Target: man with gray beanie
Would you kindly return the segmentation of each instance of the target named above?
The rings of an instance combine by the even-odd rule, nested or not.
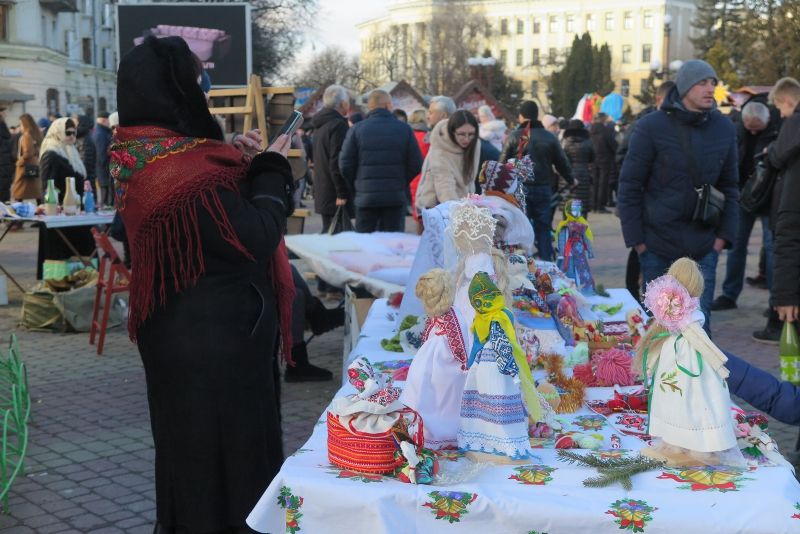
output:
[[[665,273],[674,260],[687,256],[698,262],[705,281],[700,303],[705,319],[704,329],[710,331],[710,309],[714,291],[718,256],[723,248],[730,248],[736,237],[738,221],[738,164],[735,126],[716,109],[714,93],[718,80],[716,73],[707,62],[691,59],[682,65],[675,78],[675,85],[667,95],[660,109],[645,116],[636,123],[619,178],[618,205],[625,245],[637,251],[645,284]],[[721,208],[708,207],[700,193],[717,201],[711,203]]]

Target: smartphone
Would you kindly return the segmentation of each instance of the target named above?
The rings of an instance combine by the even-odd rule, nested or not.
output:
[[[281,135],[285,134],[291,137],[299,127],[303,124],[304,118],[302,113],[295,110],[286,121],[282,126],[275,136],[275,140]]]

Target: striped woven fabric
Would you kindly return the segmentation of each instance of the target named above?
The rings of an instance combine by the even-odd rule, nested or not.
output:
[[[391,433],[373,434],[364,433],[354,429],[348,430],[340,422],[337,416],[328,411],[327,421],[328,433],[328,456],[331,463],[340,467],[360,472],[384,474],[392,472],[405,461],[401,454],[396,460],[393,455],[397,448]]]

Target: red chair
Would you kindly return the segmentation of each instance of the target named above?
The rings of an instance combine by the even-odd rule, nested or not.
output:
[[[100,259],[99,272],[90,333],[90,344],[94,344],[96,334],[99,330],[99,338],[97,346],[97,354],[101,356],[103,348],[105,336],[112,300],[114,294],[128,291],[131,275],[130,271],[124,264],[114,248],[108,236],[95,228],[91,229],[97,248],[98,255]],[[103,298],[103,293],[105,293],[102,317],[100,323],[98,320],[101,298]]]

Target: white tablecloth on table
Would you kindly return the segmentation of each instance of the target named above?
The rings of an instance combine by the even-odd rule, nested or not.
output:
[[[344,232],[336,235],[318,234],[306,234],[286,236],[285,241],[289,250],[306,261],[311,269],[322,279],[333,286],[340,287],[347,285],[364,288],[377,297],[386,297],[392,293],[404,291],[404,287],[419,240],[418,236],[402,233],[380,232],[365,234],[350,232]],[[407,266],[376,269],[365,274],[348,269],[331,258],[340,257],[348,253],[371,254],[376,258],[382,257],[398,259],[407,258]],[[392,247],[385,244],[393,240],[401,242],[403,246]]]
[[[85,214],[70,216],[63,215],[47,216],[21,217],[7,217],[3,219],[18,222],[22,222],[41,223],[50,229],[72,227],[101,225],[110,224],[113,220],[115,212],[101,212],[90,214]]]
[[[327,458],[325,414],[321,416],[309,440],[284,465],[247,519],[256,531],[276,533],[416,533],[457,532],[488,534],[575,533],[634,531],[634,524],[622,527],[625,518],[642,521],[639,532],[668,534],[740,532],[774,534],[800,531],[800,487],[788,467],[761,468],[726,479],[734,485],[721,489],[702,489],[677,470],[657,470],[634,476],[630,493],[618,485],[600,489],[584,488],[582,480],[596,475],[596,471],[556,461],[553,449],[535,449],[537,458],[524,466],[492,466],[476,472],[473,479],[446,487],[404,484],[390,477],[363,476],[331,466]],[[390,371],[412,356],[380,349],[380,339],[393,333],[395,320],[385,300],[377,300],[370,311],[350,360],[359,354],[367,357],[377,368]],[[635,437],[620,434],[616,414],[604,419],[584,408],[579,413],[560,416],[568,430],[587,431],[579,425],[587,421],[599,421],[596,432],[604,435],[606,444],[611,433],[621,435],[623,449],[636,451],[644,444]],[[450,472],[469,463],[463,458],[456,461],[441,460],[443,471]],[[589,398],[610,398],[609,388],[589,388]],[[437,510],[448,504],[460,514],[437,518]],[[355,392],[348,382],[336,396]],[[630,515],[638,510],[645,513],[635,517]]]

